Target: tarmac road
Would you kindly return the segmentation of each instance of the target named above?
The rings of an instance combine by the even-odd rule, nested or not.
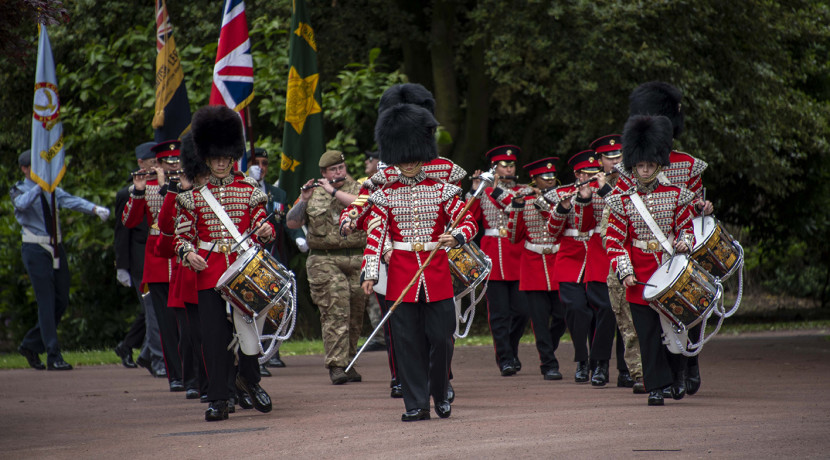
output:
[[[364,382],[331,386],[321,356],[284,356],[288,368],[272,370],[275,376],[261,382],[274,401],[274,410],[267,414],[238,409],[227,421],[208,423],[202,419],[207,405],[184,399],[184,394],[168,392],[166,380],[152,378],[146,371],[113,365],[80,367],[68,372],[24,370],[0,371],[0,458],[129,458],[383,458],[830,458],[830,335],[827,330],[715,337],[701,354],[702,389],[680,401],[667,400],[664,407],[647,407],[645,395],[633,395],[630,389],[616,388],[612,360],[612,383],[605,388],[573,383],[572,344],[564,342],[557,353],[566,379],[558,382],[544,381],[538,369],[538,357],[533,345],[521,345],[522,372],[512,377],[500,377],[490,347],[457,347],[453,364],[457,396],[451,418],[409,423],[400,422],[403,400],[389,398],[389,376],[384,352],[364,353],[357,365]]]

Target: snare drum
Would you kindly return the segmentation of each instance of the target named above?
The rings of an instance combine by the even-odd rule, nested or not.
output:
[[[259,248],[251,248],[241,255],[221,276],[215,288],[226,301],[246,315],[254,317],[266,313],[274,306],[291,290],[293,277],[291,273],[266,251]]]
[[[466,294],[470,288],[474,288],[484,280],[489,274],[492,265],[490,260],[480,249],[474,242],[469,242],[458,248],[452,248],[447,251],[453,284],[454,293],[456,297]]]
[[[690,257],[703,267],[710,274],[723,280],[729,279],[743,264],[743,250],[737,242],[716,219],[710,216],[693,218],[693,225],[696,242]]]
[[[644,298],[653,308],[666,317],[680,330],[687,330],[696,325],[708,317],[721,300],[722,296],[722,288],[719,282],[696,262],[684,255],[675,255],[670,263],[663,264],[650,278],[644,289]]]

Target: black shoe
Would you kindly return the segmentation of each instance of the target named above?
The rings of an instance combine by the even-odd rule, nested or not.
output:
[[[167,376],[167,372],[165,366],[162,364],[160,364],[151,372],[154,377],[159,378],[166,378]]]
[[[618,375],[617,383],[617,387],[631,388],[634,386],[635,382],[628,371],[620,371]]]
[[[576,371],[574,377],[576,383],[584,383],[588,382],[589,378],[589,369],[587,360],[578,362]]]
[[[237,375],[236,386],[240,393],[247,393],[250,397],[253,405],[256,410],[265,413],[272,411],[272,405],[270,397],[267,392],[256,383],[248,383],[241,375]]]
[[[544,372],[543,375],[544,380],[561,380],[564,378],[559,370],[560,369],[553,368]]]
[[[136,368],[137,366],[133,358],[132,354],[132,350],[125,345],[123,341],[118,343],[114,350],[115,354],[120,358],[123,366],[127,368]]]
[[[211,402],[209,407],[205,413],[205,421],[219,421],[228,419],[229,410],[228,407],[228,402],[224,400],[220,400]]]
[[[665,398],[672,398],[672,390],[671,385],[668,386],[662,389],[662,396]]]
[[[701,384],[701,378],[698,364],[687,367],[686,386],[686,394],[693,395],[697,393],[700,388]]]
[[[25,348],[22,345],[18,347],[18,351],[27,361],[30,367],[37,370],[44,370],[46,367],[39,358],[38,354],[33,351],[29,349]]]
[[[513,365],[517,372],[521,371],[522,367],[522,364],[518,357],[514,357],[513,361]]]
[[[401,384],[396,384],[391,387],[390,396],[392,398],[402,398],[403,396],[402,388]]]
[[[272,375],[265,365],[261,365],[260,364],[259,369],[260,376],[267,377],[271,377]]]
[[[401,416],[401,420],[404,422],[426,420],[430,420],[430,414],[428,409],[414,409],[406,412]]]
[[[680,400],[685,396],[686,392],[686,374],[685,369],[681,371],[674,374],[674,381],[671,387],[672,398],[676,400]]]
[[[439,418],[446,418],[450,417],[451,413],[451,403],[446,400],[438,402],[435,402],[435,411]]]
[[[269,367],[282,368],[286,367],[286,365],[281,359],[279,352],[278,351],[275,355],[270,358],[267,364]]]
[[[348,377],[345,372],[344,368],[338,367],[330,367],[329,369],[330,379],[333,385],[340,385],[345,383],[348,381]]]
[[[182,381],[177,379],[176,379],[169,381],[169,387],[171,392],[180,392],[185,391],[185,388]]]
[[[662,390],[654,390],[649,393],[648,400],[648,406],[664,406],[664,396]]]
[[[633,389],[633,393],[636,394],[645,394],[646,392],[643,381],[640,379],[635,381],[632,387]]]
[[[455,392],[453,386],[448,381],[447,400],[449,403],[453,403],[455,398]]]
[[[253,409],[254,405],[250,395],[247,392],[239,391],[239,397],[237,401],[239,405],[242,409]]]
[[[57,371],[72,370],[73,366],[65,362],[63,358],[59,358],[53,362],[48,364],[47,370],[53,371],[53,370]]]
[[[230,414],[235,413],[235,406],[237,402],[237,397],[233,394],[228,400],[227,404],[228,408],[228,413]]]
[[[510,376],[516,374],[517,371],[512,361],[510,361],[500,366],[500,371],[502,376]]]
[[[186,399],[190,400],[191,399],[199,399],[200,397],[199,391],[195,389],[187,389],[185,395]]]
[[[209,403],[207,393],[204,394],[200,394],[199,399],[200,399],[200,403]]]
[[[146,369],[151,375],[155,377],[155,374],[150,361],[147,360],[141,356],[139,356],[135,361],[138,366]]]
[[[608,383],[609,379],[609,361],[605,360],[599,360],[593,372],[593,375],[591,379],[591,386],[604,386]]]

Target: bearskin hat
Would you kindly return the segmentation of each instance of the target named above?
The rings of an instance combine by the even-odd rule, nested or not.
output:
[[[671,163],[669,158],[672,144],[672,123],[666,116],[636,115],[629,118],[625,125],[622,138],[623,150],[623,164],[628,170],[632,170],[638,162],[653,162],[666,167]]]
[[[411,83],[405,83],[392,86],[385,91],[381,97],[378,109],[379,114],[385,110],[398,104],[414,104],[427,109],[430,113],[434,114],[435,108],[435,101],[432,93],[423,86],[419,84]]]
[[[191,182],[195,184],[196,178],[209,174],[209,169],[204,161],[197,155],[193,138],[193,132],[189,131],[181,137],[180,159],[184,176]]]
[[[245,152],[242,121],[239,115],[231,109],[225,106],[205,106],[196,111],[192,119],[191,126],[196,153],[203,161],[212,157],[230,157],[235,161],[240,159]]]
[[[386,164],[393,165],[411,162],[428,162],[438,157],[437,146],[435,138],[435,130],[438,124],[432,114],[425,108],[411,104],[397,104],[384,110],[380,114],[375,127],[375,138],[380,154],[380,160]]]
[[[679,89],[668,83],[657,81],[653,81],[642,84],[633,90],[630,96],[630,106],[629,108],[630,116],[639,115],[661,115],[669,118],[673,127],[673,137],[678,138],[682,133],[684,129],[684,114],[681,109],[681,104],[682,94]]]

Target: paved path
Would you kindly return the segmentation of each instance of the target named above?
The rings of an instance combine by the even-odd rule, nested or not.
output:
[[[274,400],[275,410],[268,414],[238,409],[227,422],[207,423],[202,420],[206,405],[184,399],[184,394],[166,392],[166,381],[155,379],[142,369],[127,369],[114,365],[83,367],[65,373],[30,370],[0,370],[0,450],[2,458],[158,458],[382,458],[806,458],[830,457],[830,336],[826,330],[795,333],[754,334],[716,338],[705,347],[701,360],[703,387],[698,394],[679,401],[667,400],[665,407],[647,407],[645,397],[611,385],[602,389],[573,383],[572,345],[563,343],[559,354],[566,380],[546,383],[534,365],[538,358],[532,345],[523,345],[519,353],[525,369],[514,377],[500,377],[490,347],[457,347],[453,365],[457,395],[451,418],[412,423],[400,423],[403,401],[389,398],[385,354],[376,352],[362,356],[358,366],[365,381],[336,387],[330,384],[320,356],[285,356],[288,366],[261,382]]]

